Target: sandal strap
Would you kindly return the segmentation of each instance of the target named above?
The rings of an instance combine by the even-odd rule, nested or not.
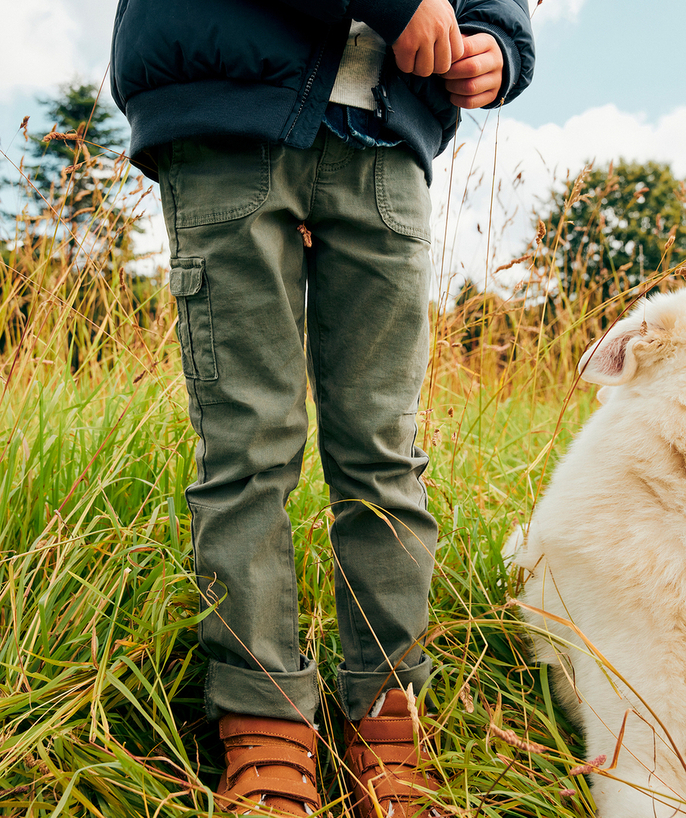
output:
[[[301,784],[276,777],[260,776],[244,776],[242,780],[236,783],[231,789],[231,799],[250,799],[250,796],[269,796],[289,799],[296,802],[305,803],[313,807],[315,811],[321,808],[320,798],[314,786],[311,782]]]
[[[300,746],[307,751],[314,752],[317,736],[312,727],[305,723],[269,718],[230,714],[221,718],[219,722],[219,732],[221,740],[240,740],[236,743],[255,744],[260,744],[265,737],[286,741]]]
[[[261,767],[271,765],[286,766],[294,769],[306,776],[313,782],[316,780],[316,769],[314,757],[308,757],[303,751],[278,744],[241,748],[234,759],[229,764],[227,770],[227,778],[232,781],[245,770],[251,767]]]
[[[414,769],[422,762],[430,763],[429,755],[423,751],[418,754],[415,747],[391,745],[387,746],[378,746],[373,749],[365,749],[361,754],[355,764],[359,773],[364,773],[373,768],[380,768],[386,765],[393,765],[406,766]]]
[[[396,779],[392,782],[387,780],[378,783],[374,785],[375,794],[379,802],[389,800],[393,802],[407,802],[416,801],[422,794],[417,788],[406,784],[401,779]]]
[[[396,719],[390,718],[377,719],[369,717],[362,720],[356,731],[361,739],[368,744],[379,743],[387,744],[404,742],[414,744],[414,734],[412,722],[409,718],[400,718]]]
[[[439,787],[436,781],[431,778],[420,775],[415,770],[411,772],[405,771],[391,775],[372,779],[375,793],[379,801],[389,799],[393,801],[399,801],[416,800],[424,795],[424,790],[437,791]]]

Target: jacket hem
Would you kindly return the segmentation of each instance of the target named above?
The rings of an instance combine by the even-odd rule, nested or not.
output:
[[[126,106],[126,115],[131,127],[130,160],[149,178],[158,181],[156,152],[158,147],[174,140],[210,136],[214,138],[231,137],[248,137],[278,141],[284,125],[297,101],[297,91],[269,85],[228,80],[208,80],[198,82],[174,84],[139,93],[129,99]]]

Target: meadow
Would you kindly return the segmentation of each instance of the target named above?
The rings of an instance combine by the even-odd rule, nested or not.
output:
[[[187,419],[185,391],[175,330],[175,306],[162,277],[141,279],[129,276],[136,203],[147,191],[128,181],[125,162],[99,174],[97,158],[86,157],[84,165],[102,194],[84,221],[68,203],[69,192],[20,215],[0,266],[0,816],[185,817],[218,815],[212,796],[221,768],[221,746],[203,711],[202,690],[205,662],[194,637],[199,617],[184,489],[194,478],[194,438]],[[423,720],[443,785],[437,801],[448,815],[491,818],[591,816],[594,806],[582,765],[583,742],[555,703],[545,668],[533,665],[515,601],[523,579],[502,560],[501,547],[517,523],[525,525],[555,463],[594,406],[594,391],[579,383],[574,366],[585,346],[615,320],[648,285],[675,286],[674,269],[660,270],[641,288],[630,288],[617,270],[614,296],[602,302],[595,287],[579,284],[573,299],[555,286],[564,226],[540,225],[522,265],[527,277],[512,295],[467,292],[454,304],[444,297],[433,308],[432,358],[418,419],[419,441],[432,457],[425,478],[440,533],[426,650],[435,661],[431,684],[440,709]],[[334,669],[341,659],[333,606],[333,562],[326,530],[332,518],[311,425],[301,484],[289,499],[300,589],[302,651],[318,661],[322,691],[320,769],[326,815],[348,814],[340,755],[342,720],[334,689]],[[568,207],[583,191],[583,178],[568,185]]]

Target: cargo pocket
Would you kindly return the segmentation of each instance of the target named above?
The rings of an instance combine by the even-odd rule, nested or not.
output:
[[[177,333],[180,341],[183,370],[186,377],[201,380],[213,380],[218,378],[210,304],[209,284],[205,272],[205,262],[203,258],[171,258],[170,291],[176,298],[178,310]]]
[[[388,148],[380,147],[376,149],[375,179],[375,188],[377,207],[380,215],[386,226],[397,233],[430,242],[431,238],[430,224],[431,200],[424,172],[412,150],[402,145]]]
[[[267,199],[270,188],[270,163],[268,143],[251,139],[233,138],[224,140],[182,140],[173,142],[169,181],[173,194],[175,206],[175,224],[177,229],[189,228],[220,223],[245,217],[259,209]]]

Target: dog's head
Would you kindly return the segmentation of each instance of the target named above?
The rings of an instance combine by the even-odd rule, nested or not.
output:
[[[660,377],[665,363],[686,368],[686,288],[671,292],[658,294],[648,299],[640,299],[629,315],[615,325],[586,351],[579,362],[579,374],[585,381],[605,386],[621,386],[642,377]],[[676,361],[679,356],[684,361]]]

